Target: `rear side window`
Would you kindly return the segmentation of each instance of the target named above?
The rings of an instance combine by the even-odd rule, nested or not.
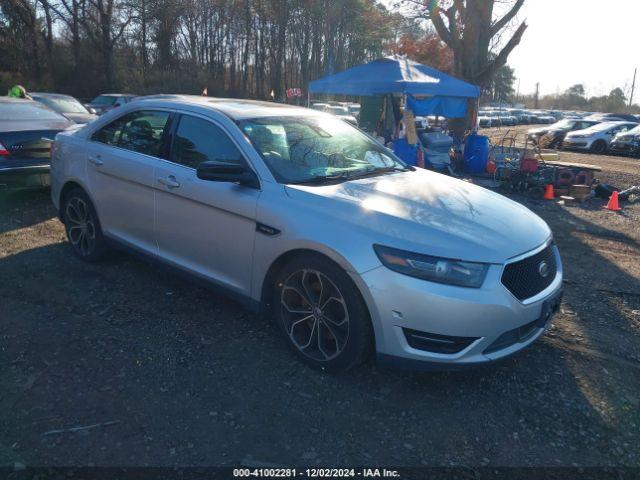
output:
[[[156,111],[136,111],[128,114],[114,121],[92,134],[92,140],[151,156],[159,157],[163,141],[163,136],[170,114],[166,112]]]
[[[241,153],[228,135],[223,130],[207,120],[187,115],[183,115],[180,119],[174,138],[171,156],[171,161],[189,167],[196,169],[201,162],[208,161],[236,165],[241,165],[245,163]]]

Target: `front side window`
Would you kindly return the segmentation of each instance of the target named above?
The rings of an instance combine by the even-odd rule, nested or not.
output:
[[[169,118],[169,112],[153,111],[136,111],[128,114],[118,119],[97,131],[92,136],[92,140],[121,148],[156,157],[159,158],[163,140],[163,134]]]
[[[243,156],[226,132],[209,121],[200,118],[187,115],[183,115],[180,119],[173,142],[171,160],[176,163],[195,169],[204,161],[213,161],[224,164],[241,165],[245,163]]]
[[[297,116],[258,118],[240,121],[239,126],[262,157],[276,179],[279,183],[302,183],[351,178],[359,176],[407,169],[406,165],[397,159],[389,152],[360,131],[341,120],[329,117]]]

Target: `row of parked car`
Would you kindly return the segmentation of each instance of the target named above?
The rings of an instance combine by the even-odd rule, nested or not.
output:
[[[599,154],[608,153],[635,156],[640,156],[640,121],[622,120],[613,115],[593,115],[583,119],[575,119],[567,118],[548,126],[529,130],[528,135],[530,139],[544,148],[551,148],[587,151]]]
[[[484,128],[536,124],[551,125],[563,119],[600,119],[600,120],[640,122],[640,116],[628,114],[609,114],[593,112],[562,111],[560,110],[529,110],[510,108],[505,109],[480,109],[478,115],[478,123],[480,128]]]
[[[478,117],[479,126],[483,128],[507,126],[513,126],[527,124],[551,124],[562,118],[562,114],[558,111],[529,110],[508,108],[510,109],[487,109],[479,110]]]

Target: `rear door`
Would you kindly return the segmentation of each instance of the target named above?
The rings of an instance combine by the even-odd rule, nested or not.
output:
[[[87,169],[90,189],[104,233],[132,247],[152,253],[157,253],[157,247],[154,236],[154,171],[159,158],[163,156],[165,135],[170,123],[171,112],[159,110],[138,110],[129,113],[105,126],[93,133],[87,151]]]
[[[215,161],[227,164],[243,164],[248,165],[240,149],[221,125],[208,118],[190,114],[182,114],[176,121],[173,128],[170,161],[160,162],[155,175],[156,202],[155,215],[156,235],[160,255],[171,263],[215,282],[236,293],[248,296],[250,289],[253,250],[256,226],[256,209],[260,191],[256,189],[231,183],[207,181],[196,178],[196,168],[202,161]]]

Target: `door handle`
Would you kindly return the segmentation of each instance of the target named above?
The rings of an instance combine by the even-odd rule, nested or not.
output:
[[[90,162],[96,166],[102,166],[104,163],[101,159],[100,155],[96,155],[98,156],[92,156],[88,157],[89,162]]]
[[[168,177],[160,178],[159,177],[158,182],[162,184],[171,189],[180,187],[180,184],[173,175],[169,175]]]

